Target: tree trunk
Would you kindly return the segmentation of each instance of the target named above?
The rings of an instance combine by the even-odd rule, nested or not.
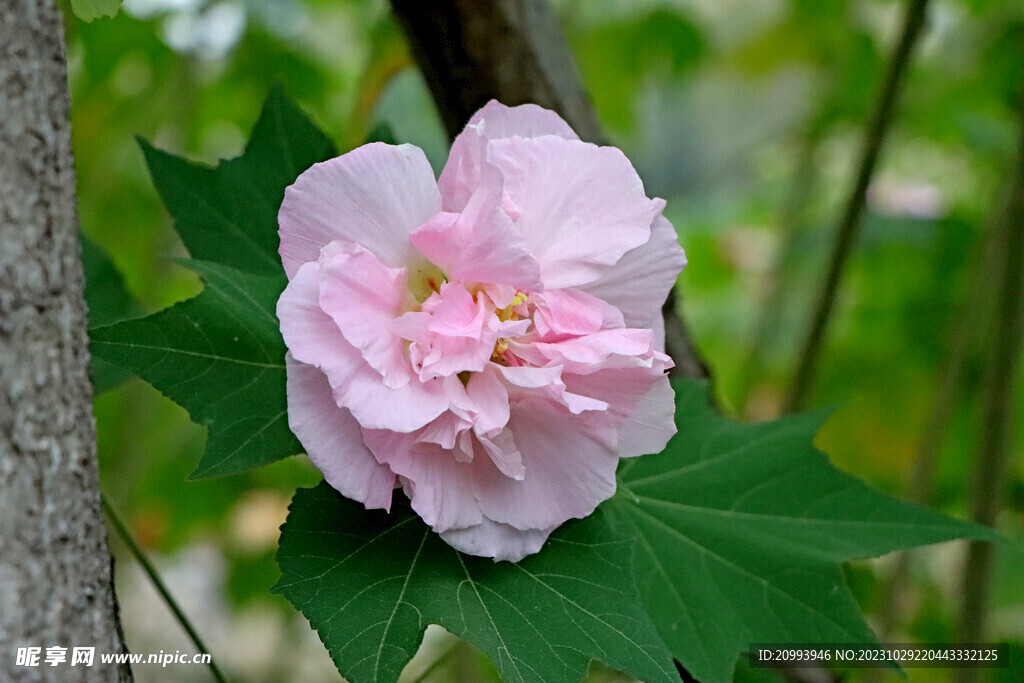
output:
[[[474,113],[493,98],[509,106],[533,103],[559,113],[583,140],[604,145],[603,136],[576,69],[571,52],[548,0],[391,0],[394,13],[406,34],[412,51],[427,82],[449,136],[454,139]],[[663,309],[666,326],[666,350],[676,363],[673,374],[692,377],[709,377],[709,372],[677,310],[673,291]]]
[[[125,651],[112,583],[112,566],[100,504],[91,385],[87,376],[88,355],[82,270],[75,203],[75,178],[71,151],[63,26],[54,0],[0,0],[0,680],[131,680],[129,667],[101,664],[99,654]],[[39,665],[29,668],[16,662],[17,648],[41,647]],[[96,647],[93,666],[71,664],[74,647]],[[45,662],[48,647],[64,647],[67,661],[51,668]]]

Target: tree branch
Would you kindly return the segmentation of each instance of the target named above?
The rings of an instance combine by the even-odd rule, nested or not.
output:
[[[92,394],[87,372],[89,359],[69,118],[69,100],[62,19],[53,0],[4,0],[0,5],[0,645],[0,680],[21,680],[46,673],[17,665],[15,647],[44,648],[62,646],[70,663],[74,646],[92,646],[102,653],[125,652],[112,580],[111,561],[100,504]],[[87,672],[95,680],[132,680],[128,664],[97,663]]]
[[[585,94],[570,51],[550,4],[544,0],[445,0],[426,2],[419,0],[391,0],[392,7],[409,40],[412,51],[426,79],[450,138],[454,138],[473,114],[493,98],[511,106],[531,102],[558,112],[583,139],[600,144],[603,140],[595,115]]]
[[[915,45],[925,23],[928,0],[910,0],[905,16],[901,36],[895,50],[864,138],[857,174],[838,227],[830,264],[798,363],[791,393],[787,405],[787,412],[796,412],[805,406],[812,385],[829,320],[833,310],[838,289],[860,227],[866,201],[867,190],[889,127],[893,110]]]

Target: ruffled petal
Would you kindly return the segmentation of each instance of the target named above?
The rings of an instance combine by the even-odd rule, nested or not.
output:
[[[577,286],[595,280],[627,252],[645,243],[650,238],[652,222],[664,206],[664,201],[645,197],[642,181],[620,150],[553,136],[543,136],[530,139],[512,138],[489,141],[486,159],[502,174],[505,191],[519,213],[515,223],[540,266],[544,287],[554,289]]]
[[[298,361],[318,367],[329,375],[333,373],[346,378],[360,362],[359,352],[347,342],[334,320],[320,308],[318,279],[319,265],[316,261],[302,265],[284,290],[277,304],[277,316],[280,322],[282,335],[291,355]]]
[[[501,177],[493,171],[485,174],[485,183],[475,191],[461,214],[442,213],[415,230],[410,237],[412,242],[425,257],[444,271],[450,280],[468,283],[483,282],[509,285],[532,291],[543,291],[539,264],[531,254],[524,237],[513,225],[512,220],[502,207]]]
[[[401,433],[413,432],[429,423],[448,409],[450,404],[442,379],[434,379],[423,382],[415,380],[394,389],[384,385],[379,374],[360,359],[360,363],[349,366],[347,375],[340,372],[328,373],[337,403],[347,408],[364,428],[391,430]]]
[[[537,366],[561,366],[565,371],[577,374],[589,374],[604,369],[618,367],[634,367],[640,365],[649,365],[649,359],[653,349],[653,332],[649,329],[626,328],[599,331],[585,336],[570,338],[555,342],[525,341],[509,341],[509,351],[527,362]]]
[[[578,288],[611,304],[621,310],[627,327],[653,327],[654,321],[661,319],[661,308],[680,272],[687,264],[685,254],[678,242],[676,231],[669,221],[659,214],[652,223],[650,241],[628,252],[612,267],[600,275],[596,280],[583,284]]]
[[[509,393],[495,368],[499,367],[493,364],[482,372],[473,374],[466,386],[466,393],[473,406],[475,417],[473,425],[476,433],[482,436],[493,436],[502,431],[507,424],[510,415],[509,402]]]
[[[546,401],[526,400],[513,406],[509,428],[515,439],[527,475],[520,481],[511,480],[486,459],[478,457],[466,467],[472,470],[472,489],[485,517],[521,529],[548,529],[572,518],[582,518],[593,512],[597,505],[613,495],[616,487],[615,474],[619,456],[616,451],[614,430],[601,421],[573,415],[566,409]]]
[[[301,265],[317,259],[321,248],[333,241],[341,239],[356,243],[367,249],[388,266],[397,268],[408,264],[415,255],[408,238],[410,232],[430,219],[441,207],[440,196],[431,167],[420,149],[410,145],[394,146],[372,142],[342,156],[315,165],[306,171],[287,189],[279,214],[281,245],[279,249],[287,276],[292,277]]]
[[[550,534],[557,526],[545,529],[519,529],[507,524],[503,524],[484,517],[479,524],[467,528],[451,529],[440,534],[446,542],[462,552],[477,556],[492,557],[497,561],[504,560],[514,562],[539,551]]]
[[[467,480],[471,463],[457,461],[452,452],[432,443],[417,442],[414,436],[381,430],[364,430],[364,440],[379,461],[386,464],[398,475],[415,511],[434,531],[443,532],[453,528],[464,528],[479,524],[482,520],[481,512]]]
[[[332,318],[348,342],[358,349],[368,364],[378,372],[387,388],[395,388],[406,385],[412,376],[411,367],[405,356],[404,340],[395,329],[395,321],[403,312],[403,306],[411,296],[406,288],[406,270],[387,267],[374,255],[361,246],[337,240],[322,249],[318,276],[320,308]]]
[[[448,160],[438,182],[443,199],[445,211],[461,212],[480,183],[480,170],[487,140],[514,137],[532,138],[544,135],[552,135],[577,141],[578,137],[564,120],[554,112],[532,104],[509,107],[492,99],[471,118],[466,127],[454,141]]]
[[[511,431],[505,430],[493,437],[478,436],[478,441],[494,465],[503,475],[516,481],[522,481],[525,476],[525,469],[522,456],[518,449]]]
[[[389,511],[396,477],[388,467],[379,463],[364,445],[359,425],[348,410],[341,408],[334,402],[330,385],[325,375],[315,367],[296,361],[289,352],[286,357],[289,426],[302,444],[313,463],[319,468],[330,485],[347,497],[361,502],[368,508],[382,508]]]
[[[665,371],[669,363],[656,359],[653,368],[640,368],[607,370],[587,375],[564,375],[564,382],[570,391],[606,402],[609,407],[604,417],[616,428],[617,442],[616,451],[621,458],[661,452],[676,431],[674,420],[674,393]]]
[[[534,320],[539,336],[546,341],[551,341],[568,336],[578,336],[590,334],[605,329],[624,328],[623,315],[611,305],[600,299],[577,289],[547,290],[538,300]]]

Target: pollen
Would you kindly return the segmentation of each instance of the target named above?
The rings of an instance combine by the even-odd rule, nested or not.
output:
[[[525,302],[527,298],[526,292],[518,292],[515,296],[510,304],[504,308],[496,310],[495,312],[499,319],[504,322],[511,320],[516,320],[521,319],[519,315],[514,309]]]

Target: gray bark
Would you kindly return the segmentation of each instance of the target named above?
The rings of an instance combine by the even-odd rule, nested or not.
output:
[[[54,0],[0,0],[0,680],[131,680],[128,666],[101,665],[98,654],[124,651],[112,581],[112,564],[100,502],[91,386],[87,376],[88,351],[69,121],[69,102],[62,21]],[[18,667],[16,649],[25,646],[46,648],[52,646],[68,647],[66,663],[56,666]],[[74,646],[96,647],[94,666],[69,666]]]

